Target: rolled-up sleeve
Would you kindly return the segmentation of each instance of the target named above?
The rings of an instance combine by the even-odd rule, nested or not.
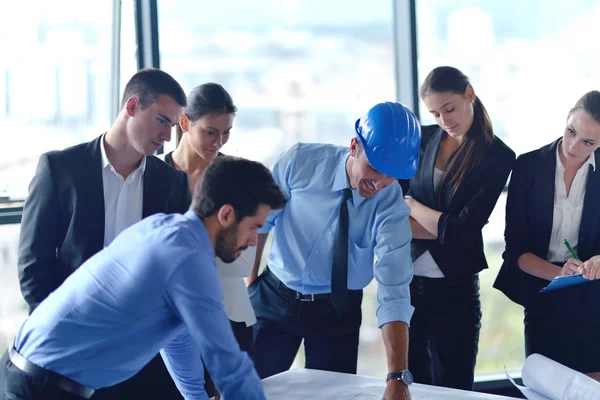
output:
[[[378,302],[377,315],[379,328],[392,321],[402,321],[409,325],[414,309],[410,301],[410,285],[413,275],[413,268],[410,251],[410,245],[412,237],[409,221],[410,210],[401,197],[386,209],[376,225],[376,243],[374,251],[376,258],[374,266],[374,276],[378,286],[377,298]]]

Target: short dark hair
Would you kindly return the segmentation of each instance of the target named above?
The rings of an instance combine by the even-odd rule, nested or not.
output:
[[[194,191],[194,196],[191,208],[199,217],[206,218],[217,212],[223,205],[228,204],[234,207],[238,223],[245,217],[257,215],[259,205],[267,205],[276,210],[283,208],[287,202],[286,197],[274,180],[270,170],[260,163],[241,158],[229,156],[219,157],[205,170]]]
[[[220,84],[208,82],[193,88],[187,97],[188,104],[184,111],[190,121],[194,122],[200,119],[206,115],[232,114],[237,112],[237,108],[234,104],[231,96]],[[184,132],[178,124],[177,126],[177,133],[176,144],[179,143]]]
[[[161,70],[154,68],[146,68],[137,72],[128,82],[125,87],[121,102],[121,109],[124,107],[128,99],[134,96],[138,98],[142,109],[144,109],[156,102],[161,95],[167,95],[174,99],[180,106],[187,107],[187,99],[184,90],[180,85],[172,76]]]

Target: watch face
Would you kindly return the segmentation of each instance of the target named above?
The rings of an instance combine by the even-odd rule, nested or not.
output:
[[[407,370],[403,370],[405,371],[402,371],[402,380],[405,384],[409,385],[413,383],[413,377],[411,372]]]

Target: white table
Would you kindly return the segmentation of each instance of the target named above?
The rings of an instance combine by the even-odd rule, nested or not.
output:
[[[380,400],[384,392],[386,384],[382,378],[371,377],[299,368],[290,370],[262,380],[268,400],[275,400]],[[455,400],[459,399],[476,400],[490,400],[515,399],[506,397],[419,384],[412,384],[410,390],[413,400]]]

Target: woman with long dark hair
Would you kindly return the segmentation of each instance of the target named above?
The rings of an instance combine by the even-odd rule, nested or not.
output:
[[[504,187],[515,160],[515,153],[494,135],[489,116],[466,76],[456,68],[446,66],[433,69],[425,79],[420,90],[420,97],[437,124],[422,127],[419,168],[410,185],[406,200],[411,209],[411,226],[413,234],[411,250],[414,267],[414,276],[411,286],[411,300],[415,310],[411,322],[409,346],[409,365],[416,382],[468,390],[472,389],[481,318],[478,273],[487,267],[483,246],[482,231]]]

